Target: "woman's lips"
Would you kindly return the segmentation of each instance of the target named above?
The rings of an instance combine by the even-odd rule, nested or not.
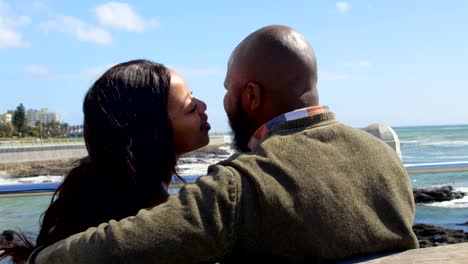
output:
[[[206,122],[199,128],[202,130],[210,130],[211,128],[210,124],[207,122]]]
[[[208,118],[209,117],[205,114],[203,114],[202,119],[203,117],[202,122],[203,122],[201,126],[200,125],[200,130],[210,130],[211,128],[210,124],[207,122]]]

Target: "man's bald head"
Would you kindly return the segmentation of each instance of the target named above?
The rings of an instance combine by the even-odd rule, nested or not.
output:
[[[225,86],[227,90],[224,100],[224,105],[234,136],[234,143],[238,150],[248,151],[247,145],[250,138],[259,127],[268,121],[279,115],[296,109],[318,105],[318,96],[316,87],[317,79],[317,69],[315,55],[309,44],[301,34],[287,26],[268,26],[255,31],[246,38],[236,47],[231,56],[228,65],[228,70],[225,81]]]
[[[257,82],[263,88],[264,98],[273,104],[282,111],[288,111],[303,107],[317,105],[318,103],[318,96],[316,87],[317,81],[317,67],[314,53],[310,45],[304,37],[298,32],[291,28],[284,26],[267,26],[254,32],[244,39],[235,49],[230,58],[228,68],[228,75],[231,73],[241,80]]]

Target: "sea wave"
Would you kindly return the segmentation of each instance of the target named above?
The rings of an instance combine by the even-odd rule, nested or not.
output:
[[[63,176],[47,175],[49,176],[43,176],[27,177],[15,178],[11,178],[5,177],[7,178],[0,177],[0,185],[22,184],[29,184],[46,183],[57,182],[61,182],[63,178]]]
[[[468,140],[446,140],[442,141],[426,142],[421,142],[420,145],[427,146],[440,146],[453,147],[457,147],[468,146]]]
[[[450,126],[447,126],[438,128],[441,130],[453,130],[468,129],[468,126],[466,125],[454,125]]]
[[[400,140],[400,144],[417,144],[421,143],[421,140]]]
[[[466,194],[463,198],[450,200],[451,201],[436,202],[428,204],[425,204],[425,206],[441,207],[450,208],[468,208],[468,187],[458,187],[453,189],[455,190],[453,191],[462,192]]]
[[[207,169],[210,164],[200,163],[192,163],[190,164],[183,164],[178,166],[178,174],[183,177],[185,176],[200,175],[206,175]]]
[[[441,140],[422,139],[418,140],[400,140],[400,144],[404,147],[405,147],[405,145],[409,147],[420,146],[425,146],[446,147],[459,147],[468,146],[468,140]]]
[[[451,200],[451,201],[438,202],[427,204],[424,205],[426,206],[440,207],[449,208],[468,208],[468,196],[463,197],[465,198]]]

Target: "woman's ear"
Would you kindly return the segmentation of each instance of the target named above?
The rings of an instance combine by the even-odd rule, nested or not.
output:
[[[256,82],[252,81],[249,81],[244,88],[242,97],[244,102],[243,105],[244,105],[244,109],[250,112],[254,112],[258,110],[261,104],[262,98],[262,93],[261,95],[262,90],[260,85]]]

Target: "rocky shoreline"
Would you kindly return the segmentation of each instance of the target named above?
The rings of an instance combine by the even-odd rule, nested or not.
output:
[[[413,224],[413,230],[416,235],[418,239],[420,248],[432,247],[437,246],[459,243],[468,242],[468,233],[462,230],[454,229],[448,229],[428,224]]]
[[[45,175],[52,175],[56,176],[65,175],[74,167],[78,164],[79,159],[62,159],[60,160],[38,161],[11,163],[0,163],[0,172],[2,172],[9,177],[13,178],[26,177],[31,177]],[[186,154],[182,157],[204,158],[210,155],[225,155],[229,153],[226,150],[220,149],[220,145],[216,145],[212,144],[214,145],[209,145],[202,148]]]
[[[57,175],[55,176],[65,175],[73,168],[78,160],[76,159],[65,159],[61,160],[39,161],[14,163],[0,164],[0,171],[3,171],[7,176],[12,178],[27,177],[31,177],[45,175]]]

